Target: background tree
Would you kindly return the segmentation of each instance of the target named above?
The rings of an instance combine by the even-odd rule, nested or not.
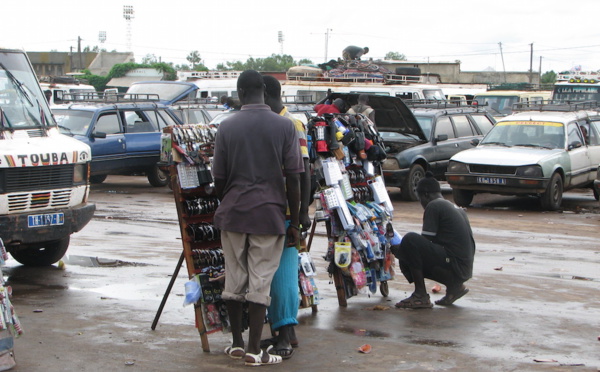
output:
[[[196,65],[200,63],[201,63],[202,60],[199,51],[195,50],[191,52],[190,52],[188,56],[186,58],[187,61],[190,62],[192,70],[195,70]]]
[[[550,71],[548,71],[543,74],[542,74],[540,83],[541,82],[543,84],[553,84],[556,82],[557,78],[557,74],[552,70]]]
[[[147,54],[144,58],[143,56],[141,63],[145,65],[154,64],[152,63],[157,63],[158,61],[157,57],[153,54]]]
[[[392,60],[405,61],[407,60],[405,55],[398,52],[389,51],[386,55],[385,54],[384,60]]]
[[[305,59],[301,60],[300,63],[295,61],[291,55],[282,54],[284,55],[272,54],[271,56],[264,58],[259,58],[249,57],[246,62],[236,61],[228,61],[217,65],[216,69],[221,71],[225,70],[244,71],[242,70],[253,69],[259,71],[284,72],[294,66],[301,64],[312,64],[312,61]]]

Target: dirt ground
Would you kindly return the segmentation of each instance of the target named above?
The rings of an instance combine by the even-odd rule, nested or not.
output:
[[[301,308],[297,328],[300,344],[293,357],[278,366],[261,368],[301,371],[598,371],[600,367],[600,206],[589,189],[565,193],[564,212],[542,212],[536,199],[477,195],[473,206],[468,211],[477,245],[473,278],[467,284],[471,292],[453,306],[421,310],[398,310],[392,304],[412,293],[412,287],[399,275],[389,282],[390,294],[386,299],[379,293],[351,297],[346,308],[338,306],[335,289],[326,271],[324,225],[318,225],[311,253],[318,270],[317,283],[321,297],[317,312]],[[210,352],[202,352],[199,334],[194,326],[193,309],[182,305],[187,271],[183,265],[154,331],[151,326],[177,264],[182,249],[175,205],[169,188],[152,188],[143,177],[110,177],[103,184],[93,186],[90,198],[97,206],[95,217],[84,230],[73,235],[64,267],[28,268],[11,259],[3,270],[6,279],[13,288],[13,302],[26,334],[15,340],[16,371],[228,371],[245,369],[242,362],[229,359],[222,351],[230,342],[229,334],[209,334]],[[400,201],[399,190],[389,189],[395,207],[394,226],[399,232],[420,231],[422,210],[419,204]],[[372,346],[372,353],[360,354],[356,348],[367,343]],[[444,197],[451,199],[450,188],[444,186]],[[432,300],[440,298],[441,294],[432,294]],[[266,326],[263,335],[270,334]]]

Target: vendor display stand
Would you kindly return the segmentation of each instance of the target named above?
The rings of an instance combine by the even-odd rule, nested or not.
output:
[[[347,306],[347,299],[360,293],[376,293],[378,282],[382,296],[388,296],[387,281],[393,278],[393,270],[394,260],[390,248],[398,236],[394,231],[391,224],[393,207],[386,190],[380,170],[380,163],[385,157],[382,141],[372,122],[364,115],[327,114],[322,117],[316,117],[309,122],[309,134],[312,138],[311,159],[319,187],[315,198],[317,202],[315,221],[325,221],[327,230],[328,248],[325,258],[329,263],[329,274],[333,277],[340,306]]]
[[[215,194],[213,181],[210,169],[210,164],[214,149],[214,141],[216,134],[216,127],[198,124],[199,125],[180,125],[167,127],[163,131],[161,150],[161,164],[166,164],[169,172],[182,236],[183,252],[175,272],[166,292],[152,327],[154,329],[167,296],[183,261],[185,261],[190,282],[186,283],[186,302],[188,297],[194,304],[196,326],[200,335],[203,351],[210,351],[207,335],[214,332],[229,330],[229,323],[225,304],[221,297],[225,278],[223,254],[220,243],[220,232],[212,225],[214,213],[220,203]],[[300,308],[311,308],[316,313],[319,297],[318,290],[313,277],[316,275],[315,267],[310,257],[310,245],[299,244],[299,285]],[[196,297],[193,296],[195,288],[199,292]],[[244,327],[247,328],[247,313],[246,315]]]
[[[5,285],[4,278],[0,268],[0,371],[8,370],[12,368],[16,365],[14,354],[14,339],[23,333],[21,325],[14,308],[10,300],[12,293],[12,288]],[[0,266],[4,266],[5,260],[9,258],[1,238],[0,237]]]
[[[203,351],[210,352],[207,335],[214,332],[228,330],[229,326],[225,304],[220,295],[223,289],[224,277],[224,260],[220,242],[220,233],[212,224],[214,213],[220,203],[214,192],[210,167],[210,161],[213,151],[216,128],[205,125],[180,125],[164,128],[161,161],[168,164],[169,173],[179,220],[183,247],[183,258],[186,263],[190,282],[186,283],[186,300],[194,304],[196,326],[200,335]]]

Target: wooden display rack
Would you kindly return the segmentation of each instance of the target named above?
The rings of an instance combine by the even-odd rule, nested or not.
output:
[[[198,230],[197,227],[211,226],[218,201],[214,192],[209,167],[210,158],[214,147],[214,135],[217,129],[208,126],[200,125],[181,125],[164,128],[161,151],[161,168],[169,173],[181,232],[183,251],[170,284],[166,292],[152,327],[153,330],[181,265],[185,260],[189,280],[203,274],[203,270],[211,265],[203,265],[197,254],[213,257],[219,256],[214,252],[222,251],[218,231],[214,227],[209,229],[209,238],[195,236],[197,230],[199,235],[204,235],[203,229]],[[210,352],[208,334],[226,328],[228,323],[224,302],[216,298],[219,293],[214,291],[209,294],[213,296],[214,302],[207,301],[205,287],[201,280],[203,291],[201,299],[194,304],[195,321],[201,340],[203,351]],[[317,305],[312,297],[304,295],[301,288],[300,308],[311,307],[313,312],[317,312]],[[221,310],[216,313],[205,314],[207,303],[218,304]],[[207,320],[212,321],[217,317],[221,320],[221,327],[207,328]],[[309,252],[314,230],[314,224],[308,245],[302,245],[301,251]],[[191,209],[190,204],[194,205],[198,201],[198,208]],[[213,138],[203,138],[203,129],[208,136]],[[218,281],[213,287],[219,285]],[[203,210],[206,205],[208,210]]]
[[[215,142],[202,142],[201,129],[205,130],[207,134],[214,134],[216,129],[203,125],[182,125],[173,127],[167,127],[162,132],[168,135],[163,137],[163,155],[170,159],[160,159],[166,160],[178,216],[182,240],[183,250],[182,257],[185,261],[188,272],[188,278],[193,279],[211,265],[202,263],[201,256],[211,259],[213,265],[217,259],[220,248],[220,240],[218,230],[212,226],[213,218],[218,202],[212,187],[209,166],[209,158],[212,154],[212,148]],[[219,327],[208,329],[206,325],[207,318],[204,312],[204,307],[209,302],[202,282],[203,294],[200,300],[194,303],[195,321],[200,337],[203,351],[210,352],[207,334],[224,329]],[[209,303],[224,305],[223,301],[216,298],[217,292],[211,292],[214,300]],[[215,283],[215,288],[221,284]],[[195,236],[197,232],[201,236]]]

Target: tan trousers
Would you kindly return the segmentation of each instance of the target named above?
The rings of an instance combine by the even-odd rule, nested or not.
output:
[[[247,301],[267,306],[271,305],[270,288],[273,277],[278,267],[283,250],[285,235],[260,235],[225,231],[221,231],[221,243],[225,259],[225,288],[222,294],[223,300],[232,300],[242,302]]]

